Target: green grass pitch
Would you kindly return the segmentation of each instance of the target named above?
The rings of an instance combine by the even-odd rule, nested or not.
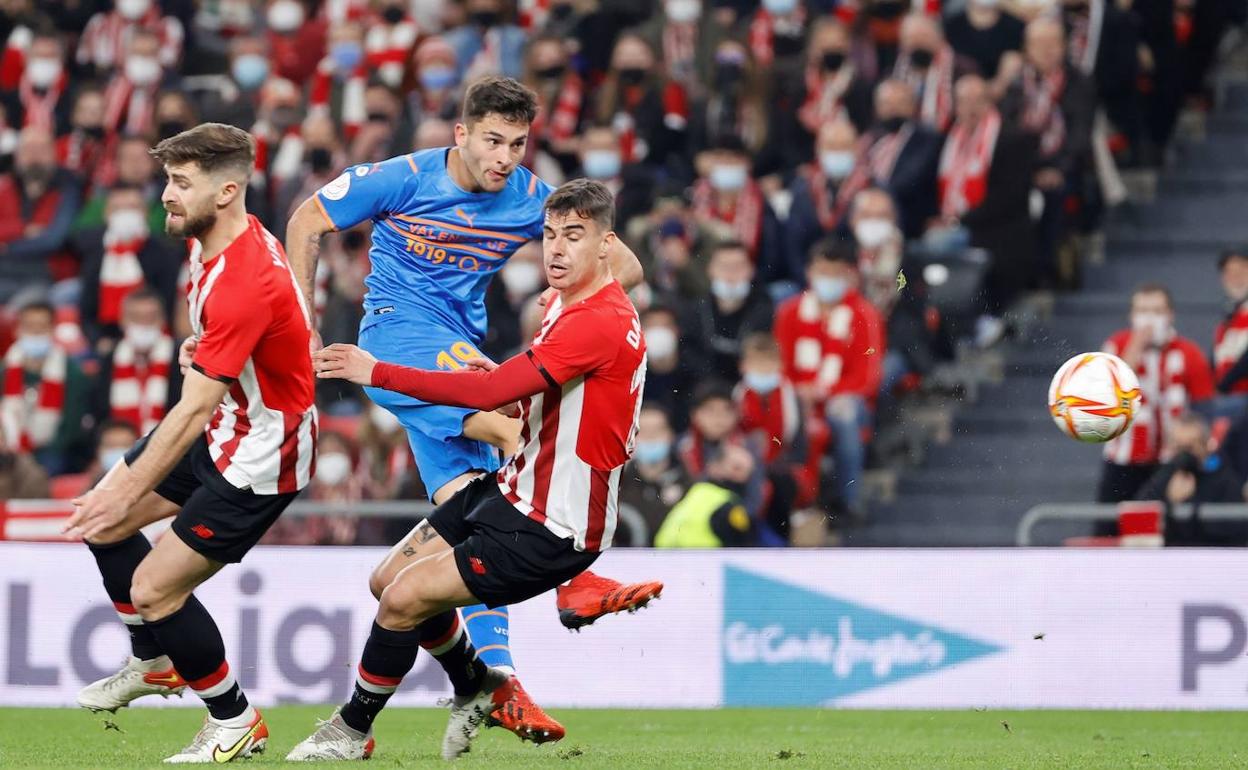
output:
[[[717,711],[551,710],[570,730],[564,741],[539,747],[523,743],[497,728],[483,732],[471,753],[454,765],[458,768],[560,768],[568,770],[715,768],[851,768],[924,770],[928,768],[1201,768],[1248,768],[1248,713],[1022,711],[855,711],[787,709],[730,709]],[[107,717],[69,709],[0,709],[0,768],[158,768],[162,758],[189,742],[204,716],[199,709],[132,709]],[[369,767],[446,768],[437,755],[446,712],[421,709],[396,709],[383,713],[377,723],[378,749]],[[243,762],[244,767],[286,766],[281,757],[330,711],[324,707],[287,706],[264,710],[272,734],[266,755]]]

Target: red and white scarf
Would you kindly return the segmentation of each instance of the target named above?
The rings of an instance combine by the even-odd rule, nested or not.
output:
[[[158,84],[143,88],[137,87],[123,75],[117,75],[110,82],[104,94],[105,109],[104,126],[110,132],[116,132],[124,134],[147,134],[154,128],[154,114],[155,100]]]
[[[886,186],[892,175],[896,162],[914,131],[913,125],[907,124],[894,133],[868,134],[859,139],[856,151],[856,161],[853,170],[842,183],[837,196],[847,203],[851,202],[857,193],[875,184]]]
[[[972,128],[959,121],[952,128],[941,155],[938,182],[941,204],[941,212],[944,217],[959,217],[978,206],[986,196],[988,176],[1001,126],[1001,117],[995,108],[990,108],[986,115]]]
[[[366,119],[365,93],[368,70],[367,61],[362,61],[343,83],[341,105],[341,119],[345,139],[352,140]],[[320,63],[313,77],[308,99],[308,114],[328,114],[334,81],[334,62],[327,56]]]
[[[148,433],[163,418],[168,397],[168,380],[174,352],[174,340],[167,334],[163,334],[146,355],[141,355],[127,338],[123,338],[117,343],[113,356],[113,373],[109,399],[112,418],[131,424],[142,434]]]
[[[1068,59],[1072,65],[1085,75],[1093,75],[1103,28],[1105,9],[1104,0],[1089,0],[1087,15],[1075,13],[1067,17],[1069,24],[1069,32]]]
[[[851,198],[843,193],[844,186],[835,189],[830,180],[817,163],[806,165],[803,172],[807,181],[815,211],[820,227],[826,232],[833,232],[844,219]]]
[[[757,250],[761,237],[764,208],[764,199],[758,184],[752,180],[747,180],[746,186],[738,192],[734,206],[727,210],[721,210],[717,204],[718,196],[707,180],[703,179],[694,184],[692,205],[695,215],[705,219],[717,220],[731,226],[738,239],[746,245],[753,259],[757,257]]]
[[[842,101],[853,80],[855,71],[854,67],[847,62],[834,74],[825,74],[816,66],[807,67],[805,77],[807,97],[805,102],[799,110],[798,117],[803,126],[812,134],[816,134],[822,125],[847,117],[847,113]]]
[[[669,21],[662,28],[662,43],[663,55],[669,77],[690,84],[696,77],[695,59],[698,36],[698,28],[696,23],[679,23]]]
[[[937,51],[931,64],[925,71],[916,69],[911,63],[909,54],[899,53],[894,69],[894,76],[910,84],[919,98],[918,120],[943,133],[952,119],[953,105],[954,55],[949,45],[944,45]]]
[[[20,81],[18,91],[23,110],[23,127],[34,127],[55,134],[56,130],[55,109],[65,90],[69,78],[63,72],[54,85],[42,92],[35,88],[25,76]]]
[[[1026,66],[1021,75],[1021,79],[1024,101],[1023,111],[1020,122],[1023,128],[1037,135],[1039,139],[1040,158],[1051,158],[1061,150],[1066,136],[1065,120],[1061,107],[1066,81],[1064,70],[1059,69],[1047,77],[1040,75],[1032,66]]]
[[[801,5],[790,15],[778,18],[762,8],[756,11],[749,27],[747,41],[756,65],[762,67],[768,67],[775,61],[774,44],[777,27],[782,25],[787,29],[794,29],[799,32],[806,26],[806,11]]]
[[[565,142],[575,136],[584,104],[584,83],[577,74],[570,72],[563,77],[558,86],[552,106],[543,93],[539,91],[539,111],[530,128],[530,136],[554,142]],[[528,144],[531,152],[535,152],[539,143],[531,140]]]
[[[402,83],[407,65],[420,30],[416,23],[408,17],[393,26],[377,20],[367,31],[364,42],[367,65],[387,84],[396,87]]]
[[[5,373],[2,396],[0,396],[0,425],[3,429],[6,444],[12,449],[28,452],[46,445],[52,440],[59,426],[64,403],[67,357],[64,351],[54,345],[44,360],[33,400],[28,397],[25,382],[25,357],[18,343],[14,343],[5,354]]]
[[[149,236],[145,219],[137,220],[144,227],[122,229],[111,223],[103,234],[104,253],[99,275],[99,302],[98,319],[101,324],[114,324],[119,322],[121,315],[121,306],[126,296],[143,285],[144,275],[138,256]]]

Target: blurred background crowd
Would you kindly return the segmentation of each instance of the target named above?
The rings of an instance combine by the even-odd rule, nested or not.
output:
[[[617,229],[644,262],[647,282],[635,290],[650,358],[637,450],[620,493],[628,512],[617,545],[822,545],[826,530],[866,520],[863,474],[889,459],[877,438],[906,418],[905,399],[937,384],[930,376],[962,347],[989,348],[1011,333],[1009,309],[1027,292],[1077,289],[1083,258],[1107,208],[1121,200],[1121,172],[1163,164],[1181,109],[1203,109],[1217,41],[1241,19],[1242,3],[1197,0],[564,0],[0,0],[0,351],[5,351],[0,413],[0,499],[77,495],[159,419],[178,394],[177,345],[190,332],[185,309],[185,246],[163,235],[162,174],[146,152],[157,141],[206,120],[246,127],[259,141],[248,206],[280,238],[292,209],[347,166],[452,143],[459,98],[472,79],[492,72],[523,79],[540,97],[525,163],[552,184],[580,175],[605,181],[617,195]],[[401,427],[353,386],[321,382],[322,439],[315,481],[305,498],[330,502],[424,498]],[[317,304],[325,341],[354,341],[368,265],[369,224],[327,238],[318,271]],[[513,256],[490,287],[488,354],[499,359],[525,347],[541,315],[534,299],[544,287],[538,244]],[[327,516],[279,522],[269,540],[296,543],[389,543],[411,523]],[[1118,449],[1107,460],[1104,500],[1133,496],[1158,467],[1162,451]],[[1131,332],[1114,343],[1142,362],[1170,309],[1164,290],[1136,294]],[[1223,381],[1248,347],[1248,310],[1217,362]],[[1248,290],[1248,254],[1225,256],[1225,279]],[[1230,378],[1222,390],[1248,391],[1248,379]]]

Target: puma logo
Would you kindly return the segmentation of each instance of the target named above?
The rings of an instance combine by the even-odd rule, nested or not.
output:
[[[476,215],[469,215],[460,208],[455,208],[455,214],[465,221],[469,227],[474,227],[474,220]]]

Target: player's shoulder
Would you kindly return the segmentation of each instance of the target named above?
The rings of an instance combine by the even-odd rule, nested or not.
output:
[[[555,188],[543,180],[525,166],[517,166],[508,179],[507,191],[508,197],[520,201],[530,201],[540,207]]]

